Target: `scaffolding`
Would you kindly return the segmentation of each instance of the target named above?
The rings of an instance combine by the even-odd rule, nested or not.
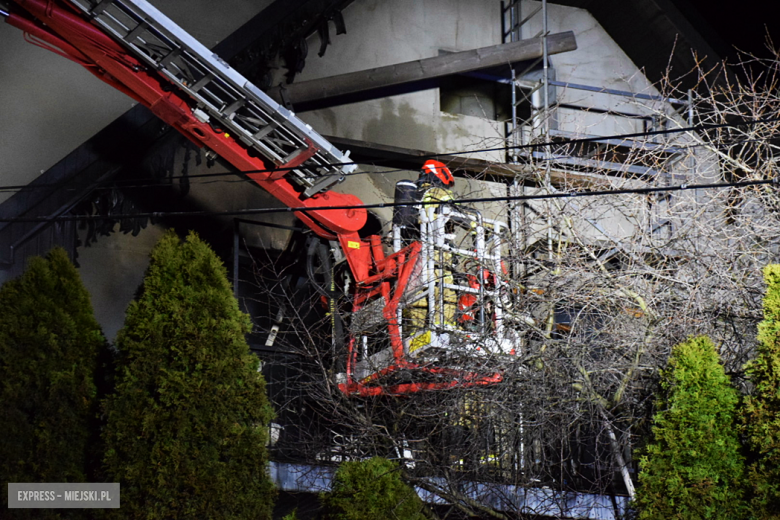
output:
[[[600,139],[592,133],[566,131],[559,129],[558,113],[561,109],[601,114],[606,118],[618,118],[642,121],[641,131],[663,130],[664,123],[656,116],[638,111],[618,111],[606,106],[587,106],[559,102],[562,93],[576,91],[647,103],[666,103],[675,107],[691,126],[694,118],[690,93],[687,100],[596,86],[557,79],[548,53],[549,19],[547,0],[532,2],[520,0],[509,0],[501,3],[501,20],[502,42],[506,43],[534,37],[542,37],[543,52],[541,57],[526,64],[522,70],[512,67],[509,78],[500,80],[511,88],[511,117],[505,123],[504,133],[507,150],[506,163],[531,163],[539,173],[537,183],[549,191],[550,168],[561,170],[595,171],[612,176],[628,174],[650,178],[664,175],[655,168],[633,167],[619,161],[589,160],[553,144],[557,141],[583,138],[592,139],[598,146],[643,151],[655,151],[661,147],[650,139]],[[533,143],[554,143],[532,151],[521,147]],[[530,105],[530,116],[524,119],[520,114],[520,107]],[[663,143],[663,149],[673,154],[681,150]],[[541,30],[531,35],[532,26],[541,26]]]

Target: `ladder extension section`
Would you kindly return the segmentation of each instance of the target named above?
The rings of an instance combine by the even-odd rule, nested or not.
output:
[[[272,179],[286,177],[302,187],[304,198],[311,197],[344,180],[344,175],[353,172],[356,166],[349,158],[288,110],[281,106],[252,84],[223,60],[196,40],[145,0],[69,0],[107,33],[164,76],[198,104],[193,113],[199,120],[232,135],[275,165],[278,170],[271,175]]]

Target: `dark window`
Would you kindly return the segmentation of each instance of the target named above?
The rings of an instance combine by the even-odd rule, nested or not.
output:
[[[441,111],[453,114],[459,114],[501,121],[511,119],[511,86],[503,83],[467,76],[453,76],[440,84],[440,107]],[[522,120],[530,115],[530,104],[526,103],[517,107],[522,111],[518,115]]]

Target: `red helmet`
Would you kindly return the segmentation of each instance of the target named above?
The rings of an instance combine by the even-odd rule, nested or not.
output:
[[[433,160],[428,160],[423,165],[420,176],[425,177],[434,185],[442,185],[445,187],[452,187],[454,184],[454,179],[453,175],[446,165],[439,161]]]

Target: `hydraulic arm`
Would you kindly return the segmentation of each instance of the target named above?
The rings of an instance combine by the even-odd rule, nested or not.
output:
[[[7,23],[22,30],[29,41],[81,64],[93,75],[136,100],[199,147],[205,147],[228,162],[291,209],[318,237],[339,243],[354,280],[353,313],[379,302],[389,344],[379,369],[358,368],[357,356],[359,337],[351,337],[346,370],[338,384],[345,393],[364,395],[400,394],[424,390],[490,384],[502,379],[496,371],[483,374],[411,360],[408,340],[405,344],[401,325],[403,301],[421,256],[430,257],[421,241],[413,241],[385,256],[381,236],[362,238],[358,233],[366,223],[368,213],[356,196],[329,191],[357,166],[342,152],[252,84],[145,0],[13,0],[18,7],[0,11]],[[383,378],[403,371],[425,375],[414,381],[382,384]]]

